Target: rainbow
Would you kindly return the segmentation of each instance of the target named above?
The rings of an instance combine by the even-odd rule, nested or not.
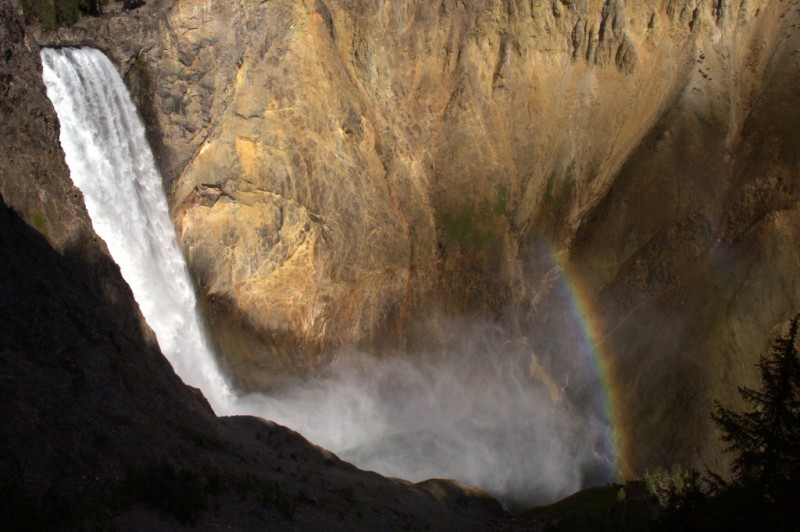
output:
[[[612,464],[617,480],[624,480],[632,478],[630,444],[626,436],[626,421],[624,417],[620,393],[622,389],[618,380],[614,356],[609,352],[608,335],[601,315],[598,311],[593,293],[583,281],[581,277],[571,270],[565,258],[566,252],[557,252],[553,246],[542,245],[553,265],[555,277],[568,297],[569,311],[581,334],[582,347],[594,362],[596,372],[602,388],[602,404],[608,424],[608,440],[612,450]]]

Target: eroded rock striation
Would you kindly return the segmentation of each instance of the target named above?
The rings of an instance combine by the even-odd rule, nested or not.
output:
[[[174,218],[216,341],[239,387],[262,388],[279,375],[317,367],[340,345],[375,351],[423,348],[435,343],[440,318],[467,313],[507,321],[539,350],[571,349],[570,340],[546,346],[536,339],[559,330],[558,296],[551,282],[556,263],[580,282],[592,309],[602,320],[602,349],[618,368],[619,406],[630,439],[630,470],[660,463],[712,461],[718,451],[707,414],[713,398],[723,398],[751,378],[752,362],[798,301],[797,178],[798,4],[790,0],[647,0],[390,2],[337,0],[230,2],[163,0],[124,15],[82,20],[75,28],[39,37],[40,43],[90,43],[110,52],[137,91],[171,196]]]

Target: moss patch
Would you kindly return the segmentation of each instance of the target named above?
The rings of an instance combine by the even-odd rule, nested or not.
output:
[[[41,233],[45,235],[47,234],[47,225],[46,220],[43,214],[39,212],[33,212],[31,217],[35,228]]]
[[[149,87],[151,82],[151,76],[146,61],[141,54],[137,54],[134,59],[133,64],[133,68],[135,73],[140,81],[144,87]]]
[[[469,251],[493,250],[502,243],[507,224],[508,202],[508,192],[506,187],[500,185],[496,188],[493,199],[485,198],[477,202],[467,200],[458,208],[442,215],[440,221],[444,242],[449,246],[453,246]]]
[[[575,195],[577,186],[577,178],[576,163],[573,159],[566,169],[563,175],[559,177],[557,174],[552,174],[548,181],[545,193],[545,204],[542,211],[549,218],[554,221],[563,218],[565,209],[569,206],[570,202]]]

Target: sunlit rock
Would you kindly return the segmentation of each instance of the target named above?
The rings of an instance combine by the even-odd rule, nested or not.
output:
[[[379,352],[440,346],[448,337],[439,325],[446,316],[466,314],[505,322],[511,342],[526,336],[544,373],[560,385],[584,328],[615,371],[616,411],[627,439],[626,468],[635,473],[650,464],[715,462],[719,449],[708,418],[711,403],[752,378],[752,361],[766,346],[770,329],[784,321],[798,301],[797,202],[797,7],[791,2],[642,1],[524,2],[345,2],[341,0],[245,3],[176,0],[150,3],[127,16],[85,21],[42,42],[103,42],[135,90],[170,194],[173,217],[217,345],[241,388],[258,389],[272,384],[276,376],[320,368],[341,345]],[[558,290],[560,281],[581,289]]]

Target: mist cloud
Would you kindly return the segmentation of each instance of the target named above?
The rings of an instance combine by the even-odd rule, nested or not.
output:
[[[554,501],[588,484],[608,482],[613,476],[607,443],[606,423],[583,405],[577,405],[558,389],[558,380],[550,378],[525,341],[505,341],[495,325],[458,324],[457,343],[448,350],[420,356],[398,355],[380,358],[360,353],[342,353],[320,374],[309,379],[294,381],[268,396],[256,394],[242,398],[239,405],[249,413],[282,423],[361,468],[417,482],[431,478],[450,478],[483,488],[514,510]]]

